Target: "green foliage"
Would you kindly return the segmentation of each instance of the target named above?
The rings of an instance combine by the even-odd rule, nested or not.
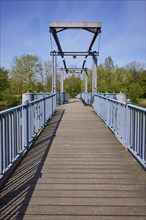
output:
[[[143,99],[137,99],[135,104],[137,104],[139,106],[146,108],[146,97],[145,99],[141,98]]]
[[[137,102],[135,101],[139,98],[141,98],[146,96],[146,70],[144,70],[144,64],[137,61],[134,61],[126,65],[126,69],[131,75],[131,80],[129,80],[128,95],[132,102]]]
[[[38,56],[30,55],[23,55],[19,57],[16,57],[14,60],[14,64],[10,73],[11,81],[11,85],[13,89],[14,92],[15,90],[15,94],[17,94],[19,95],[28,91],[31,92],[35,92],[35,85],[38,81],[41,82],[42,82],[42,65],[40,60]]]
[[[34,87],[34,91],[37,93],[41,92],[45,92],[45,90],[44,85],[40,82],[36,82]]]
[[[51,75],[47,77],[45,85],[44,84],[45,91],[52,92],[52,75]]]
[[[115,92],[115,93],[124,92],[122,93],[127,93],[128,91],[129,86],[129,82],[132,80],[132,76],[131,73],[126,70],[127,69],[121,68],[117,68],[111,75],[111,90]]]
[[[143,90],[139,84],[134,82],[132,82],[129,86],[129,88],[128,95],[130,99],[132,102],[136,102],[137,99],[142,96],[143,92]]]
[[[137,99],[141,97],[146,97],[146,70],[144,70],[144,65],[139,62],[135,61],[130,63],[124,68],[119,68],[114,66],[112,59],[111,60],[109,56],[108,58],[105,59],[105,64],[101,65],[97,68],[98,75],[97,80],[97,87],[99,92],[113,92],[117,93],[122,92],[127,94],[129,99],[133,102],[136,102]]]
[[[21,94],[27,92],[52,92],[52,65],[50,61],[45,61],[43,64],[38,56],[32,55],[24,55],[15,58],[13,65],[10,71],[9,71],[2,67],[0,67],[0,99],[8,104],[14,105],[20,102]],[[125,67],[119,68],[114,63],[114,62],[110,56],[105,59],[105,63],[98,66],[97,71],[97,88],[98,92],[113,92],[117,93],[122,92],[126,93],[132,102],[136,102],[140,98],[146,98],[146,70],[144,70],[144,66],[142,63],[135,61],[128,64]],[[69,93],[71,97],[75,97],[79,93],[84,90],[84,80],[81,80],[79,75],[72,74],[71,77],[66,78],[64,82],[64,90]],[[88,75],[88,92],[92,92],[92,70],[89,70]],[[57,79],[56,88],[57,92],[60,92],[60,77],[57,73]]]
[[[5,90],[3,94],[3,100],[6,106],[14,106],[18,105],[22,103],[21,98],[21,96],[17,96],[10,92],[9,88],[8,90]]]
[[[4,68],[5,67],[0,67],[0,99],[3,99],[4,95],[4,92],[9,86],[8,72],[9,71]]]
[[[88,92],[92,92],[92,72],[93,71],[89,70],[88,75]]]
[[[146,70],[145,70],[141,72],[141,75],[139,81],[141,87],[143,91],[142,97],[145,98],[146,98]]]
[[[111,73],[103,67],[101,66],[99,66],[97,70],[98,75],[97,76],[97,87],[99,92],[104,92],[102,93],[107,92],[112,92],[110,91],[111,89]]]
[[[74,97],[81,92],[81,80],[78,76],[77,78],[74,74],[70,77],[65,79],[64,84],[64,90],[68,93],[69,93],[72,98]]]
[[[14,58],[13,65],[10,71],[5,70],[5,68],[0,67],[0,98],[2,102],[0,103],[5,103],[6,105],[10,105],[12,106],[21,103],[21,97],[22,93],[29,92],[48,92],[47,81],[48,77],[50,77],[51,71],[51,63],[46,61],[43,65],[42,62],[38,56],[32,55],[23,55],[19,57]],[[52,81],[49,85],[51,87],[52,85]]]

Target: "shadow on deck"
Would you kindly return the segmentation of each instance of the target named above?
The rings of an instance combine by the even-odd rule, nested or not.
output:
[[[20,219],[24,217],[18,214],[21,212],[25,213],[33,192],[39,178],[41,178],[42,173],[41,172],[43,166],[51,146],[53,139],[55,136],[58,127],[62,117],[64,113],[64,110],[58,110],[55,115],[44,129],[29,151],[25,156],[19,165],[19,166],[12,175],[10,179],[5,185],[4,189],[1,189],[0,206],[1,211],[0,218],[1,220],[4,219],[4,220],[9,219]]]

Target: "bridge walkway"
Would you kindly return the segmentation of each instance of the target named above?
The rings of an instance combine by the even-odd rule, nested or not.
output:
[[[46,127],[35,142],[33,146],[21,162],[9,180],[1,191],[1,201],[0,206],[1,210],[0,219],[7,219],[64,220],[142,220],[146,220],[146,178],[144,170],[116,138],[113,134],[97,116],[89,106],[84,106],[79,100],[72,100],[67,104],[58,107],[55,116],[51,119]]]

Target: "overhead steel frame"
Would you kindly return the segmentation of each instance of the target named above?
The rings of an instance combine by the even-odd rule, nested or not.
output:
[[[84,69],[85,75],[85,80],[84,82],[85,84],[84,83],[85,93],[89,92],[88,91],[88,69]]]
[[[61,71],[61,78],[60,91],[62,94],[64,91],[64,71]]]
[[[88,92],[88,72],[86,68],[85,67],[86,60],[88,56],[92,56],[93,63],[92,72],[92,94],[96,92],[97,92],[97,56],[99,56],[99,52],[94,51],[93,53],[92,51],[92,47],[99,33],[101,33],[101,23],[99,22],[49,22],[50,32],[53,36],[57,46],[58,50],[57,52],[55,51],[51,51],[50,54],[52,57],[53,67],[52,86],[52,92],[55,93],[56,91],[56,83],[57,63],[57,56],[61,56],[62,58],[63,63],[64,67],[62,70],[65,70],[67,74],[70,71],[79,71],[82,73],[84,70],[85,74],[85,92]],[[66,30],[67,29],[82,29],[90,32],[93,33],[93,37],[87,51],[85,52],[65,52],[63,51],[57,34],[62,31]],[[81,68],[73,69],[67,68],[66,62],[64,57],[67,56],[73,56],[74,59],[78,56],[83,56],[85,57]],[[61,81],[65,80],[63,76],[64,72],[62,71],[62,74]],[[63,93],[63,82],[61,82],[61,90]]]
[[[57,52],[53,51],[52,58],[52,65],[53,69],[52,76],[52,93],[56,93],[56,82],[57,68],[57,58],[56,53]]]

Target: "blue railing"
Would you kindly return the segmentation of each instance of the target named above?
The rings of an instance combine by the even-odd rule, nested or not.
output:
[[[6,171],[13,165],[23,152],[25,152],[29,149],[35,138],[47,123],[49,118],[51,118],[54,113],[56,109],[56,94],[53,94],[46,97],[38,99],[34,101],[28,102],[25,104],[12,108],[0,112],[0,178],[2,178]]]
[[[63,104],[69,100],[69,94],[65,92],[59,92],[61,93],[57,93],[57,103],[59,104]]]
[[[122,143],[137,159],[146,169],[146,108],[143,108],[119,101],[100,94],[94,94],[94,110],[98,115],[115,134],[117,137]]]
[[[84,102],[85,104],[90,105],[92,104],[93,100],[93,98],[92,93],[82,92],[81,94],[81,98]]]

